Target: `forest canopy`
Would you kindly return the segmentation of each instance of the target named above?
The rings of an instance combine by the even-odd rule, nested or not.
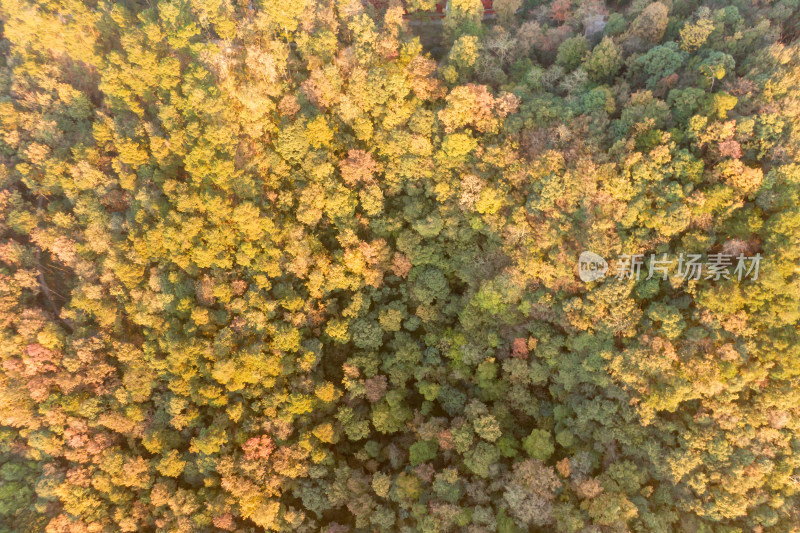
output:
[[[800,5],[797,0],[620,0],[454,0],[437,12],[435,0],[0,0],[0,532],[396,531],[400,532],[733,533],[800,533]],[[607,261],[607,275],[584,282],[578,259],[587,250]],[[688,256],[708,266],[729,258],[730,275],[682,275]],[[638,258],[642,275],[616,275],[625,259]],[[744,275],[733,275],[742,256],[760,261]],[[651,276],[661,257],[676,260]]]

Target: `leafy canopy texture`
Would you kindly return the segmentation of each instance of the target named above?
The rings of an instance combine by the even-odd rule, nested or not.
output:
[[[240,0],[0,0],[0,532],[398,531],[403,532],[798,532],[800,513],[800,20],[796,0],[632,2],[497,0],[490,18],[479,0],[458,0],[438,19],[432,1]],[[642,254],[645,275],[654,257],[695,254],[704,260],[719,254],[761,256],[759,276],[682,278],[674,266],[662,276],[614,277],[620,256]],[[577,257],[587,249],[608,259],[609,275],[586,284],[578,278]]]

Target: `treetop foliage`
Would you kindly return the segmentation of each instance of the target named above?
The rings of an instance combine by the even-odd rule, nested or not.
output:
[[[140,531],[320,531],[797,532],[800,521],[800,102],[800,13],[794,0],[768,2],[496,0],[489,18],[480,0],[453,0],[439,23],[429,17],[435,2],[122,0],[101,2],[0,0],[0,531],[85,532]],[[761,255],[760,275],[749,279],[607,278],[585,284],[578,278],[578,255],[593,250],[611,262],[625,254],[659,255]]]

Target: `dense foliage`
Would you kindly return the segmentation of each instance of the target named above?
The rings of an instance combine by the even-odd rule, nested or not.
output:
[[[381,4],[349,0],[0,0],[0,531],[317,531],[800,532],[800,15],[797,0],[603,2],[495,0],[496,18],[484,21],[481,0],[454,0],[441,23],[427,19],[433,0]],[[612,264],[622,254],[662,255],[761,254],[758,279],[606,278],[586,284],[576,274],[581,251],[598,251]]]

